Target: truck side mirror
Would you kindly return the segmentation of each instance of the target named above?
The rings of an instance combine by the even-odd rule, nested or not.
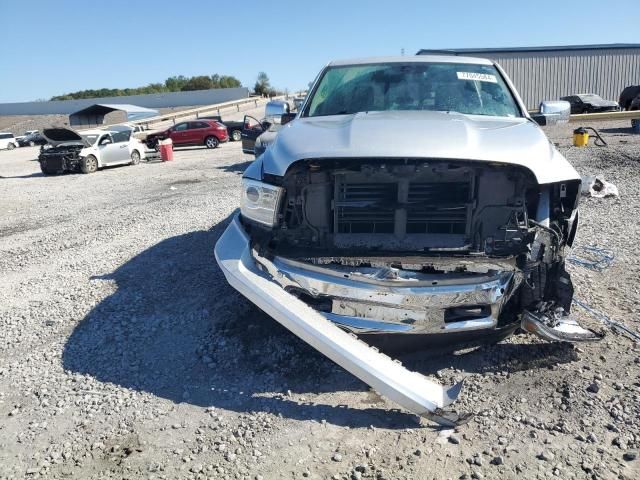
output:
[[[285,113],[281,115],[281,125],[284,125],[289,122],[295,118],[297,114],[295,113]]]
[[[540,112],[532,115],[530,117],[540,125],[554,125],[560,123],[568,123],[570,114],[570,103],[566,101],[543,101],[540,105]]]

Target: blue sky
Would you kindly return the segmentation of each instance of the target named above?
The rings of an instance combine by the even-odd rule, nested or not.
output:
[[[237,76],[245,86],[252,86],[259,71],[266,71],[274,86],[292,91],[306,87],[325,63],[332,59],[381,55],[397,55],[403,47],[409,56],[421,48],[493,47],[640,42],[638,0],[597,2],[589,0],[575,2],[538,0],[533,2],[507,1],[368,1],[352,0],[278,1],[130,0],[90,1],[0,0],[0,59],[0,102],[28,101],[88,88],[134,87],[162,81],[171,75],[227,74]]]

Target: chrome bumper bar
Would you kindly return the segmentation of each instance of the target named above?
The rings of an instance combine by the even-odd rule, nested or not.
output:
[[[331,304],[331,311],[321,312],[326,318],[354,333],[404,333],[431,334],[460,332],[495,328],[502,308],[520,282],[521,274],[517,271],[465,274],[457,273],[433,274],[382,267],[355,267],[335,265],[319,266],[280,257],[269,260],[260,256],[254,250],[253,255],[256,262],[283,288],[288,291],[302,293],[316,300],[325,300]]]
[[[239,220],[236,216],[216,244],[215,251],[216,259],[229,283],[237,290],[297,336],[383,395],[409,411],[447,425],[455,423],[456,417],[450,417],[441,410],[456,400],[463,383],[445,388],[417,373],[408,370],[399,362],[383,354],[339,328],[319,313],[291,294],[287,293],[269,274],[260,270],[252,255],[249,239]]]

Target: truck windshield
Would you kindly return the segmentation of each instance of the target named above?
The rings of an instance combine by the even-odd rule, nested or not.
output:
[[[511,93],[496,68],[492,65],[426,62],[422,63],[395,63],[339,66],[326,69],[303,116],[311,117],[349,114],[372,111],[417,110],[448,111],[466,114],[508,117],[520,117],[521,113]]]
[[[96,134],[82,134],[81,136],[91,145],[93,145],[96,141],[98,137],[98,135]]]

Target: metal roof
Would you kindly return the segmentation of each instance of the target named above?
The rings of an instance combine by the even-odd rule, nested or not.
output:
[[[86,115],[104,115],[113,111],[122,111],[126,112],[128,120],[134,120],[143,118],[147,118],[159,115],[159,111],[151,109],[130,104],[95,104],[72,113],[70,116]]]
[[[130,104],[94,104],[73,113],[75,114],[91,110],[111,110],[109,111],[119,110],[124,111],[128,113],[151,113],[158,114],[158,111],[151,109]]]
[[[469,57],[453,56],[448,57],[440,55],[435,55],[431,56],[422,54],[422,57],[410,56],[390,56],[374,57],[350,59],[333,61],[328,64],[331,66],[364,65],[370,64],[389,63],[419,63],[438,62],[457,63],[480,64],[492,65],[491,61],[486,59]]]
[[[441,55],[478,54],[512,52],[539,52],[562,51],[600,50],[609,49],[640,49],[640,44],[618,43],[612,44],[569,45],[561,46],[542,46],[520,47],[492,48],[467,48],[445,49],[422,49],[418,51],[416,55]]]

